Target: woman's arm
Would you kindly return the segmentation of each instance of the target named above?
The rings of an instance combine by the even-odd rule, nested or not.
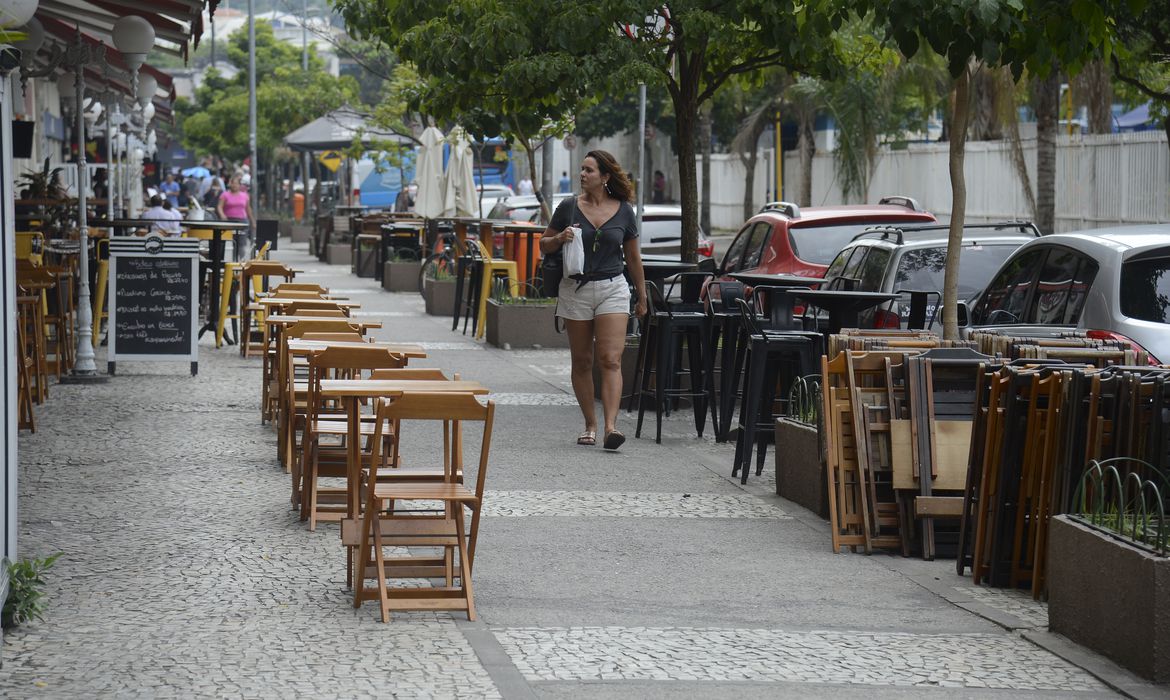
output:
[[[254,218],[253,211],[251,206],[250,195],[249,195],[245,202],[245,206],[248,222],[250,226],[254,226],[255,223]]]
[[[552,217],[552,219],[543,233],[539,243],[542,254],[549,254],[555,252],[561,248],[565,243],[573,238],[573,233],[567,227],[562,230],[558,231],[554,229],[553,222],[559,220],[558,215],[565,204],[562,203]],[[572,226],[571,218],[568,222],[568,226]]]
[[[633,281],[634,291],[637,297],[635,305],[635,313],[638,318],[644,317],[648,310],[648,296],[642,262],[640,254],[640,240],[636,237],[625,241],[623,247],[627,269]]]
[[[222,192],[217,200],[216,207],[216,212],[220,220],[226,220],[226,216],[224,212],[224,205]]]

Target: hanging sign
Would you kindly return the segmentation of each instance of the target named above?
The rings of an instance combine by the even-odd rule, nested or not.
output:
[[[342,163],[342,158],[336,151],[329,151],[318,155],[318,161],[332,172],[337,172]]]

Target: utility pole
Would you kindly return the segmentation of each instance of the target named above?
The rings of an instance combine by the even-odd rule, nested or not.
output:
[[[249,50],[248,73],[249,97],[249,146],[251,165],[251,186],[249,194],[254,212],[258,210],[256,194],[260,191],[259,184],[259,165],[257,155],[257,114],[256,91],[256,49],[254,0],[248,0],[248,42]],[[241,254],[240,246],[235,246],[235,256],[237,260],[241,259]]]
[[[302,180],[303,186],[302,190],[305,205],[303,211],[304,220],[308,220],[309,202],[310,186],[309,188],[310,158],[310,152],[304,151],[302,155]],[[302,0],[302,71],[308,72],[307,24],[309,19],[308,14],[308,7],[307,0]]]
[[[639,83],[639,132],[638,166],[636,182],[636,228],[641,236],[644,205],[645,159],[646,129],[646,83]]]

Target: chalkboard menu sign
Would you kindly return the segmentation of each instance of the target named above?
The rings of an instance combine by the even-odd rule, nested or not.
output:
[[[175,239],[152,235],[145,237],[115,237],[111,239],[110,248],[108,361],[110,375],[115,374],[117,360],[190,361],[192,374],[197,373],[197,359],[199,240]]]

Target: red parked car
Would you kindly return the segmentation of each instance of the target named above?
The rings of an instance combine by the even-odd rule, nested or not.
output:
[[[813,277],[823,277],[830,263],[840,250],[867,227],[883,224],[927,223],[937,221],[932,214],[922,210],[913,198],[902,196],[883,197],[877,205],[852,205],[801,208],[786,202],[771,202],[744,224],[718,266],[717,277],[726,277],[729,273],[745,271]]]

